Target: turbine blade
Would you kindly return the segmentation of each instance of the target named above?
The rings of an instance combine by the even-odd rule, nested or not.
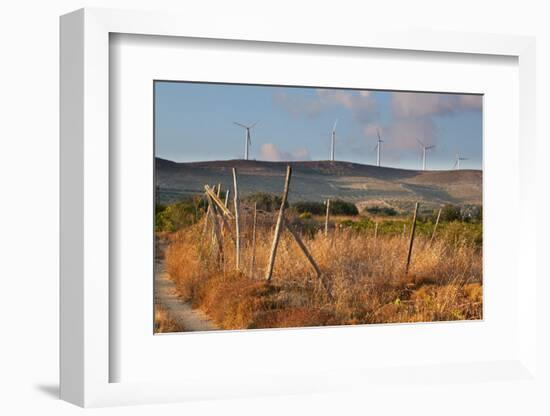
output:
[[[456,160],[453,166],[453,169],[457,167],[458,161],[459,160]]]
[[[432,149],[436,147],[436,145],[429,145],[431,146],[427,146],[426,149],[427,150]]]
[[[249,128],[251,129],[256,125],[258,124],[258,121],[256,121],[256,122],[252,124]]]
[[[336,119],[334,124],[333,127],[332,131],[335,131],[338,121],[338,119]]]
[[[234,121],[233,123],[239,126],[244,128],[248,128],[248,127],[240,123]]]
[[[427,148],[427,147],[422,141],[417,138],[416,139],[416,140],[422,147]]]
[[[377,135],[379,142],[380,140],[380,132],[378,128],[377,130]]]

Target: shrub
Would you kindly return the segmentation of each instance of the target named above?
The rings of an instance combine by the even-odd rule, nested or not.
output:
[[[318,202],[305,201],[301,201],[295,203],[291,206],[293,210],[300,214],[307,213],[311,215],[324,215],[326,211],[326,206],[324,203]]]
[[[464,207],[463,207],[461,211],[461,217],[463,221],[467,222],[478,223],[482,222],[482,206],[478,205],[468,205]]]
[[[348,202],[342,200],[338,200],[331,201],[331,214],[333,215],[354,216],[359,214],[358,210],[354,203]]]
[[[326,202],[300,201],[292,204],[292,209],[299,214],[306,212],[308,212],[313,215],[325,215],[326,211]],[[358,211],[356,206],[352,203],[337,199],[335,200],[331,200],[330,205],[330,214],[332,215],[351,216],[358,215]]]
[[[173,232],[197,223],[204,213],[205,211],[205,201],[201,198],[197,197],[197,198],[188,199],[167,205],[157,204],[155,211],[155,230],[159,232],[164,231]]]
[[[243,198],[243,202],[253,205],[255,202],[257,205],[257,209],[270,212],[278,210],[281,206],[282,200],[281,196],[273,194],[261,192],[257,192],[249,195]],[[285,206],[288,207],[288,201]]]
[[[450,204],[447,204],[443,206],[440,219],[443,221],[452,222],[452,221],[456,221],[461,219],[461,210],[459,206],[454,205]]]
[[[349,220],[342,221],[340,224],[341,226],[346,228],[350,228],[356,231],[366,231],[375,227],[375,223],[371,220],[368,218],[364,217],[357,221]]]
[[[364,210],[371,214],[375,215],[388,216],[395,216],[398,214],[396,210],[394,208],[390,207],[383,207],[376,206],[372,207],[368,207]]]
[[[464,244],[471,245],[478,248],[482,248],[483,238],[483,233],[482,224],[479,223],[475,224],[471,224],[455,221],[443,226],[440,233],[441,238],[451,245]]]

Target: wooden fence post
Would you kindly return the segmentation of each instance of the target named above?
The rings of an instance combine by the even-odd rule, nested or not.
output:
[[[408,273],[411,257],[415,233],[417,216],[419,204],[420,203],[416,202],[415,207],[411,230],[407,259],[405,271],[405,274],[409,274]]]
[[[255,267],[256,243],[256,236],[257,214],[257,202],[255,202],[254,205],[253,223],[252,240],[252,253],[251,257],[250,274],[253,278],[254,275]]]
[[[234,195],[235,222],[236,235],[235,237],[236,243],[236,247],[235,262],[236,270],[240,270],[240,236],[239,213],[239,206],[238,191],[237,176],[237,172],[234,167],[232,170],[233,175]]]
[[[314,269],[318,278],[330,299],[332,299],[332,295],[327,284],[323,278],[321,271],[319,267],[312,256],[298,233],[294,230],[287,224],[285,224],[287,229],[292,236],[304,255],[310,263]]]
[[[325,228],[325,237],[328,237],[328,231],[330,212],[330,199],[327,199],[326,204],[326,209]]]
[[[374,237],[374,239],[377,239],[378,233],[378,225],[379,225],[377,221],[375,224]]]
[[[215,232],[214,228],[212,228],[211,233],[211,238],[213,244],[215,240]],[[211,201],[209,202],[214,202],[213,196],[215,195],[215,185],[213,185],[212,188],[213,192],[212,194]],[[212,205],[209,204],[209,210],[211,211],[216,208],[214,203],[210,204]],[[215,216],[210,216],[211,220],[214,221],[216,216],[214,215]]]
[[[211,218],[210,216],[210,212],[212,208],[208,195],[206,195],[208,204],[206,213],[205,217],[205,221],[203,231],[203,237],[206,235],[208,227],[209,218]],[[208,186],[209,185],[205,185],[205,190]]]
[[[269,282],[271,281],[273,270],[276,254],[277,249],[280,237],[281,230],[284,220],[284,216],[285,206],[287,201],[292,170],[291,166],[287,166],[287,170],[286,175],[285,184],[283,193],[281,206],[279,212],[275,229],[274,233],[274,237],[271,250],[267,269],[266,270],[265,279]]]
[[[218,197],[214,191],[214,188],[211,188],[207,185],[205,185],[205,190],[208,195],[212,200],[213,202],[224,215],[231,219],[234,217],[230,210],[226,207],[223,201]]]
[[[219,223],[216,217],[218,215],[215,207],[211,197],[208,196],[209,205],[211,209],[209,210],[211,218],[211,221],[213,225],[213,231],[216,242],[217,240],[219,261],[223,266],[224,262],[224,257],[223,242],[220,231],[219,227]]]
[[[438,212],[437,219],[436,217],[436,222],[434,226],[433,232],[430,241],[430,245],[431,245],[435,237],[437,228],[440,220],[440,216],[442,211],[441,207]]]
[[[208,224],[210,216],[210,212],[211,206],[209,200],[207,195],[207,197],[208,205],[205,217],[204,218],[204,226],[202,235],[205,236],[207,232]]]
[[[227,189],[226,192],[224,203],[225,207],[229,206],[228,205],[228,203],[230,191],[231,190]]]

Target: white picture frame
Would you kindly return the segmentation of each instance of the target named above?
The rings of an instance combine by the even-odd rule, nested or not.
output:
[[[110,290],[109,277],[112,265],[109,249],[110,205],[110,173],[113,168],[109,150],[110,118],[109,37],[113,33],[276,43],[433,52],[441,54],[502,55],[517,58],[519,71],[519,136],[519,187],[517,203],[521,213],[525,214],[535,194],[530,185],[535,166],[534,144],[535,140],[535,41],[528,37],[455,33],[400,32],[365,29],[361,34],[342,32],[328,36],[321,30],[304,32],[289,30],[281,31],[275,23],[245,33],[235,32],[233,24],[221,19],[207,27],[189,17],[175,14],[94,9],[83,9],[61,17],[61,341],[61,398],[81,406],[99,406],[191,400],[199,398],[242,397],[271,394],[356,390],[379,383],[387,383],[396,378],[429,384],[435,380],[461,379],[466,382],[478,383],[482,380],[536,380],[536,307],[535,298],[536,278],[534,240],[535,220],[534,215],[519,215],[521,223],[513,246],[517,256],[517,269],[522,271],[517,293],[517,345],[505,360],[462,363],[447,362],[403,368],[374,367],[342,368],[320,367],[318,373],[293,373],[285,370],[278,374],[248,381],[236,378],[235,374],[221,374],[218,380],[194,377],[177,381],[112,382],[110,367],[118,358],[110,348]]]

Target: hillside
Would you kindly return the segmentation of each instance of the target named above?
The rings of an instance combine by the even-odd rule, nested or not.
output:
[[[169,201],[202,192],[204,184],[221,184],[225,188],[233,186],[231,170],[234,166],[238,172],[240,193],[244,195],[255,192],[281,193],[286,165],[290,164],[293,168],[289,199],[293,201],[304,200],[319,201],[329,198],[338,198],[354,202],[360,207],[372,204],[394,206],[398,208],[408,207],[415,201],[424,202],[425,207],[447,203],[460,204],[482,204],[482,172],[477,170],[421,171],[400,169],[337,161],[317,161],[277,162],[234,160],[184,163],[178,163],[163,159],[156,158],[156,183],[160,188],[162,201]]]

